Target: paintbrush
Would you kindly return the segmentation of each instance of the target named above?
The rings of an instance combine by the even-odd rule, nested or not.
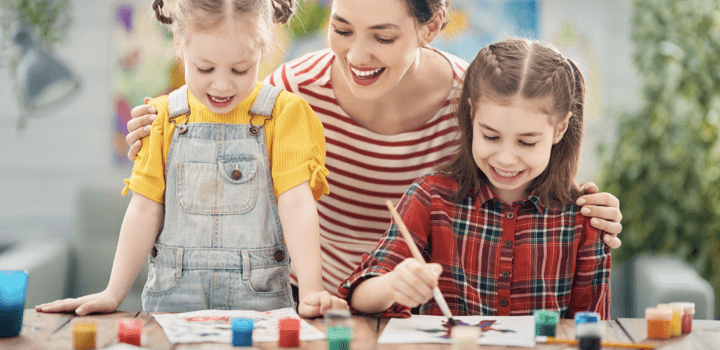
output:
[[[425,261],[401,218],[395,209],[391,201],[387,200],[386,204],[392,215],[412,255],[417,260],[423,265],[425,265]],[[444,316],[448,318],[448,323],[450,327],[455,326],[455,321],[452,317],[451,312],[443,296],[438,287],[433,288],[433,295]]]
[[[627,343],[611,342],[601,341],[601,347],[615,347],[620,348],[643,349],[654,349],[654,344],[641,344]],[[545,343],[549,344],[553,343],[560,344],[577,345],[579,340],[569,339],[563,339],[551,337],[541,336],[536,336],[535,339],[537,343]]]

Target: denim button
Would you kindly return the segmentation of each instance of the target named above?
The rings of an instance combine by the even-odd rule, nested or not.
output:
[[[231,176],[233,179],[238,180],[242,177],[242,174],[240,170],[236,169],[232,171]]]
[[[285,258],[285,252],[281,250],[277,250],[274,254],[274,259],[278,262],[280,262],[284,260]]]

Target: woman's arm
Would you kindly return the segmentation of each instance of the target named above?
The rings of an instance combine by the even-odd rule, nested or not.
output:
[[[287,247],[298,279],[299,297],[298,314],[303,317],[316,317],[325,314],[326,309],[335,308],[347,308],[347,302],[329,294],[324,288],[322,282],[322,272],[320,250],[319,221],[316,205],[308,181],[281,193],[278,199],[278,211]]]
[[[622,242],[616,237],[622,230],[621,219],[622,221],[622,214],[619,208],[620,204],[618,199],[613,195],[609,193],[598,193],[598,188],[593,182],[582,184],[581,189],[587,194],[578,198],[576,204],[583,207],[581,212],[584,216],[591,217],[590,224],[597,229],[609,233],[605,235],[604,242],[613,249],[619,248]]]
[[[106,289],[102,292],[74,299],[66,299],[36,306],[36,312],[66,312],[73,311],[80,316],[92,313],[108,313],[116,311],[126,296],[133,284],[158,234],[164,212],[164,205],[139,194],[133,194],[132,198],[126,212],[121,228],[109,283]]]

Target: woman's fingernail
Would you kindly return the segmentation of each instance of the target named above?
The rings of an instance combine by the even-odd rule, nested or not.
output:
[[[149,109],[148,107],[148,112],[151,113],[157,113],[157,111],[156,107],[152,106]]]
[[[591,220],[591,224],[594,226],[598,226],[600,223],[600,221],[596,218],[592,218]]]
[[[149,125],[143,128],[143,130],[147,132],[150,132],[152,127]]]
[[[581,206],[585,204],[586,202],[587,201],[583,198],[579,198],[577,201],[577,205]]]
[[[582,208],[581,210],[581,214],[585,215],[589,215],[591,212],[592,211],[588,208]]]
[[[150,121],[154,121],[157,117],[157,115],[152,115],[148,118]]]
[[[605,235],[604,238],[604,242],[609,243],[611,240],[612,239],[611,236],[607,235]]]

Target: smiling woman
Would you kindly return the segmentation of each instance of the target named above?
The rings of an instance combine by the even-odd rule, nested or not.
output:
[[[282,65],[264,81],[294,93],[305,99],[323,124],[327,149],[326,164],[330,174],[327,179],[332,191],[317,201],[319,220],[324,286],[329,292],[336,293],[340,282],[350,274],[361,261],[362,254],[372,250],[387,229],[389,217],[385,203],[388,199],[396,203],[414,180],[435,170],[437,166],[448,161],[457,144],[458,130],[455,114],[467,63],[455,56],[427,46],[435,39],[445,23],[448,0],[333,0],[328,33],[329,48],[308,54]],[[598,227],[614,234],[620,233],[618,204],[612,194],[603,193],[584,196],[592,216],[600,217]],[[140,138],[149,132],[142,127],[150,122],[149,106],[139,106],[133,109],[127,140],[131,147],[129,156],[133,157],[141,145]]]

